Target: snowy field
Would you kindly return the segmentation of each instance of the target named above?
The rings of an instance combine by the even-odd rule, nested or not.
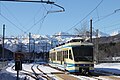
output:
[[[120,74],[120,63],[103,63],[101,64],[95,65],[95,70],[103,71],[111,73]],[[16,80],[16,71],[14,71],[11,67],[15,64],[13,63],[9,63],[7,68],[1,71],[0,74],[1,79],[0,80]],[[25,70],[31,72],[32,72],[31,68],[33,65],[37,65],[34,63],[30,63],[32,64],[23,64],[22,66],[23,70]],[[50,73],[51,71],[56,72],[57,72],[57,71],[53,69],[54,70],[52,70],[48,68],[45,69],[45,67],[41,65],[41,66],[38,67],[40,68],[47,73],[51,74]],[[20,80],[24,80],[24,79],[26,75],[20,74],[19,78],[20,76]],[[27,80],[35,80],[33,78],[29,77],[27,77]],[[93,80],[89,78],[90,79],[84,79],[87,80]],[[36,72],[39,72],[40,73],[37,69]],[[83,77],[79,77],[77,78],[81,78]]]
[[[120,76],[120,63],[104,63],[96,65],[95,66],[95,70],[107,72],[114,74],[119,74]]]

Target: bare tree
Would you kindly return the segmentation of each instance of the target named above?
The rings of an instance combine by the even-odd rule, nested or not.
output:
[[[88,28],[89,28],[88,22],[86,21],[82,23],[80,28],[75,28],[74,31],[75,29],[75,34],[80,35],[87,36],[89,32]]]

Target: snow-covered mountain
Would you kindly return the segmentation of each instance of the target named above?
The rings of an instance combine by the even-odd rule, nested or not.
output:
[[[59,44],[64,43],[69,40],[73,38],[82,38],[75,35],[64,32],[57,32],[59,33],[55,33],[53,36],[45,35],[31,34],[29,39],[29,35],[20,35],[17,37],[12,36],[11,38],[5,39],[5,48],[6,48],[14,52],[16,51],[20,51],[18,50],[25,52],[29,52],[29,45],[30,47],[30,52],[34,52],[33,51],[38,53],[41,52],[46,52],[50,50],[52,48]],[[102,32],[99,32],[98,36],[100,37],[105,36],[109,36],[109,35]],[[93,32],[93,37],[96,37],[96,32]],[[2,38],[1,40],[2,36],[0,39],[0,44],[2,44]]]
[[[120,33],[120,31],[115,31],[111,33],[110,36],[114,36]]]
[[[99,31],[98,33],[98,37],[106,37],[111,36],[109,34]],[[97,33],[98,32],[93,31],[93,37],[95,38]]]

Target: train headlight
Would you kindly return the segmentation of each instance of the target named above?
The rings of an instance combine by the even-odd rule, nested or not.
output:
[[[89,67],[89,70],[94,70],[94,67]]]

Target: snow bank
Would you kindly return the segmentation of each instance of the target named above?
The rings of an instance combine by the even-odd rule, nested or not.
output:
[[[16,80],[16,76],[8,72],[3,72],[5,73],[0,73],[0,80]],[[19,77],[19,80],[24,80],[25,77]]]
[[[95,65],[95,70],[101,71],[108,72],[112,74],[116,74],[120,75],[120,63],[100,63],[102,64]]]

